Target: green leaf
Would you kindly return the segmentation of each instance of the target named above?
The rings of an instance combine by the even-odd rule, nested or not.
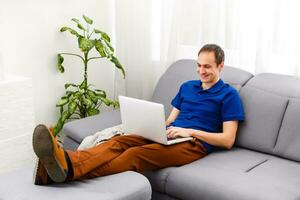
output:
[[[68,119],[70,115],[68,111],[66,109],[66,112],[65,110],[61,116],[61,120],[63,123]]]
[[[86,29],[79,23],[78,22],[77,27],[80,29],[86,31]]]
[[[88,107],[92,106],[93,102],[89,99],[88,98],[84,98],[83,101],[84,104]]]
[[[80,89],[84,89],[86,81],[84,80],[80,85],[79,87]]]
[[[77,105],[75,101],[73,101],[69,103],[68,106],[68,112],[70,115],[74,113],[77,107]]]
[[[101,97],[106,98],[106,92],[103,90],[96,89],[95,91],[97,91],[96,94],[97,97]]]
[[[56,103],[56,107],[59,107],[64,105],[68,103],[69,101],[69,99],[67,98],[61,98],[57,104]]]
[[[104,46],[101,41],[102,40],[96,40],[95,45],[96,50],[98,51],[101,56],[102,57],[106,57],[106,54],[104,50]]]
[[[71,20],[77,23],[80,23],[78,19],[74,18],[71,19]]]
[[[98,99],[96,93],[94,91],[88,90],[88,92],[87,93],[90,98],[95,105],[98,101]]]
[[[97,30],[99,29],[94,29],[94,32],[98,34],[102,32],[103,31]]]
[[[90,90],[88,90],[87,93],[90,97],[95,97],[96,95],[94,91]]]
[[[113,55],[113,51],[112,53],[110,49],[107,45],[104,45],[104,49],[106,53],[107,56],[105,56],[109,59],[111,59]]]
[[[60,30],[60,32],[63,32],[68,31],[72,34],[77,36],[78,37],[81,35],[77,33],[74,29],[67,27],[62,27]]]
[[[99,114],[101,112],[97,109],[93,108],[89,108],[87,111],[88,115],[91,116]]]
[[[74,96],[74,99],[81,99],[79,98],[83,95],[82,94],[80,91],[76,91],[78,92],[75,92],[73,96]]]
[[[108,42],[110,42],[110,38],[107,33],[104,32],[97,29],[94,29],[94,31],[96,34],[100,34],[102,38]]]
[[[104,40],[106,44],[109,48],[112,53],[114,52],[114,48],[112,47],[110,43],[105,40]]]
[[[66,84],[65,85],[65,89],[66,89],[71,86],[76,87],[77,89],[77,85],[76,84],[68,83]]]
[[[112,101],[113,107],[115,108],[116,107],[120,107],[119,102],[117,101]]]
[[[82,51],[87,53],[88,52],[94,47],[95,43],[95,41],[93,40],[88,39],[83,37],[79,37],[78,39],[79,47]]]
[[[86,22],[86,23],[91,24],[93,23],[93,20],[92,20],[86,16],[84,14],[83,17]]]
[[[124,79],[125,77],[125,71],[119,61],[115,56],[112,56],[111,60],[110,61],[114,63],[116,67],[122,71],[123,77]]]
[[[59,133],[62,128],[64,124],[64,122],[62,122],[61,117],[60,117],[57,123],[54,127],[53,130],[54,137]]]
[[[105,105],[110,106],[111,105],[111,101],[110,100],[105,98],[101,98],[101,100]]]
[[[106,33],[101,31],[101,34],[105,41],[106,40],[108,42],[110,42],[110,38]]]
[[[78,19],[74,18],[72,18],[72,22],[73,20],[76,24],[77,22],[77,27],[82,30],[86,31],[86,30],[83,26]]]
[[[63,72],[65,71],[63,65],[62,64],[64,60],[63,56],[60,55],[62,54],[57,54],[57,68],[61,73],[65,73]]]

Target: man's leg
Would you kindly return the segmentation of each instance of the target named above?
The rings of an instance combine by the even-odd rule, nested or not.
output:
[[[158,144],[138,136],[117,136],[105,143],[83,151],[78,151],[74,152],[70,151],[66,153],[59,146],[46,126],[38,125],[34,132],[34,137],[33,146],[37,155],[41,160],[51,178],[56,182],[62,182],[66,180],[67,173],[71,167],[73,170],[73,175],[68,177],[70,180],[74,179],[89,178],[112,174],[129,170],[141,171],[152,170],[172,166],[176,166],[186,164],[203,157],[206,155],[206,151],[202,144],[197,140],[181,143],[169,146]],[[66,164],[69,157],[70,164]]]
[[[78,174],[73,178],[75,179],[79,178],[80,179],[90,178],[107,175],[118,173],[129,170],[131,170],[139,172],[158,169],[173,166],[178,166],[186,164],[201,158],[207,155],[206,151],[202,144],[201,144],[199,140],[194,139],[194,140],[168,146],[156,143],[146,144],[142,146],[138,146],[132,147],[123,152],[122,154],[109,162],[96,168],[90,172],[84,175],[84,173]]]
[[[35,129],[33,135],[33,148],[35,153],[45,168],[47,172],[51,179],[55,182],[64,182],[67,178],[72,180],[73,174],[76,176],[78,175],[85,174],[101,165],[106,163],[118,156],[127,149],[134,146],[148,144],[153,142],[149,140],[143,138],[139,136],[130,135],[126,136],[117,136],[105,143],[89,149],[83,151],[79,151],[73,152],[71,151],[65,152],[63,148],[60,147],[47,126],[40,124]],[[70,170],[72,172],[73,168],[73,173],[70,174]]]
[[[113,160],[120,156],[124,152],[129,148],[133,148],[137,146],[140,146],[153,143],[153,142],[142,137],[134,135],[126,135],[124,136],[117,136],[112,138],[104,143],[88,149],[79,151],[71,151],[67,150],[67,153],[70,160],[71,166],[72,164],[73,175],[70,179],[76,179],[80,177]]]

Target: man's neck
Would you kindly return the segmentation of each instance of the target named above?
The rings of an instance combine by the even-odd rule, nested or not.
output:
[[[214,82],[206,83],[202,83],[202,86],[203,90],[206,90],[210,88],[217,83],[220,79],[219,77],[218,80],[217,78]]]

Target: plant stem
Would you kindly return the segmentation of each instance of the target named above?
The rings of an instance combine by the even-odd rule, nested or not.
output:
[[[76,56],[82,59],[83,63],[84,62],[84,58],[81,56],[77,54],[69,53],[61,53],[59,54],[66,55],[71,55]]]
[[[102,58],[104,57],[92,57],[87,60],[89,61],[93,59],[97,59]]]
[[[87,87],[87,75],[88,77],[87,72],[88,56],[88,53],[84,53],[84,76],[85,88],[86,91]]]
[[[88,92],[87,91],[87,84],[88,84],[87,80],[88,76],[87,72],[88,58],[88,52],[85,52],[84,55],[84,93]],[[87,109],[85,104],[84,107],[84,117],[87,117],[87,112],[86,114]]]

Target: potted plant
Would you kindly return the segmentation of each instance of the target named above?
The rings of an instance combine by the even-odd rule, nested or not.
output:
[[[66,93],[55,106],[60,108],[60,116],[54,127],[52,127],[52,131],[55,137],[60,132],[67,120],[84,118],[88,116],[96,115],[100,113],[99,107],[104,103],[107,106],[119,107],[118,101],[107,98],[106,92],[100,89],[94,89],[92,84],[88,84],[88,64],[90,60],[105,58],[111,61],[117,69],[118,68],[122,73],[125,79],[125,71],[119,61],[114,55],[114,49],[110,42],[110,37],[104,32],[91,26],[93,24],[93,20],[83,14],[83,18],[85,22],[85,27],[81,24],[80,20],[73,18],[72,20],[77,26],[80,33],[73,29],[68,27],[62,27],[59,32],[68,32],[77,38],[78,46],[83,55],[72,53],[57,53],[57,68],[59,72],[64,73],[65,69],[63,65],[64,55],[77,57],[81,60],[84,68],[84,75],[83,80],[80,84],[68,83],[65,84]],[[89,57],[89,53],[93,48],[98,52],[99,56],[95,57]]]

